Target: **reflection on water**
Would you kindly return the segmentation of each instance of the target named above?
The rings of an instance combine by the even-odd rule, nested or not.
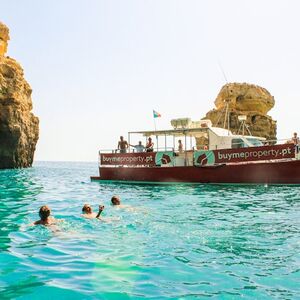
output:
[[[44,294],[50,298],[67,299],[137,299],[152,297],[156,299],[201,298],[212,297],[216,299],[238,299],[242,297],[248,299],[296,299],[300,293],[299,282],[300,224],[299,211],[300,187],[197,185],[158,185],[102,184],[90,181],[89,176],[97,173],[97,165],[86,163],[37,163],[34,168],[25,170],[0,171],[0,285],[1,299],[38,299]],[[55,217],[64,220],[57,230],[41,226],[27,226],[38,218],[38,208],[45,204],[49,205]],[[82,219],[80,215],[83,203],[90,203],[95,210],[101,202],[106,206],[103,215],[110,222]],[[117,209],[111,206],[109,200],[113,194],[120,194],[123,204],[130,205],[132,209]]]

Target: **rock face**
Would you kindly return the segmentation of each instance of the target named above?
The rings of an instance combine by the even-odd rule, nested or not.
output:
[[[7,46],[9,38],[9,30],[4,24],[0,22],[0,56],[6,55],[5,54],[7,50]]]
[[[266,89],[252,84],[242,83],[228,83],[222,87],[214,103],[215,103],[216,108],[208,112],[204,118],[205,119],[210,119],[213,125],[219,127],[223,127],[224,123],[226,104],[228,104],[230,129],[233,133],[238,133],[242,134],[241,122],[238,120],[238,116],[242,115],[246,116],[245,124],[249,129],[252,135],[257,136],[264,137],[269,140],[276,140],[276,133],[277,129],[276,122],[271,117],[267,115],[268,111],[274,106],[275,102],[274,98]],[[226,128],[229,126],[226,120]],[[249,134],[245,128],[245,134]]]
[[[9,30],[4,24],[0,23],[0,169],[9,168],[31,167],[36,145],[39,135],[39,119],[31,113],[32,107],[32,102],[31,97],[32,89],[24,78],[23,68],[13,59],[5,56],[7,49],[7,43],[9,39]]]

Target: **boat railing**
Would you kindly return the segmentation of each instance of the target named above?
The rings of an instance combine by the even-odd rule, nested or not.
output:
[[[268,145],[289,144],[293,143],[293,140],[290,138],[283,138],[279,139],[267,139],[263,141],[264,146],[265,145]]]
[[[294,144],[294,141],[290,138],[286,138],[284,139],[273,139],[265,140],[264,143],[265,146],[272,145],[279,145],[290,144]],[[299,158],[300,160],[300,144],[295,144],[295,155],[294,159],[298,160]]]
[[[152,151],[148,151],[150,152],[154,152],[171,151],[176,152],[174,148],[175,147],[154,147]],[[112,153],[110,154],[118,153],[122,153],[121,150],[122,149],[102,149],[98,151],[99,154],[104,153]],[[135,151],[134,147],[131,147],[125,150],[127,151],[123,153],[143,153],[148,152],[146,149],[143,151]]]
[[[102,149],[98,151],[99,155],[103,153],[113,153],[111,154],[116,153],[118,153],[116,151],[118,150],[116,149]]]
[[[293,142],[289,139],[271,139],[269,140],[263,141],[262,150],[254,150],[261,145],[253,146],[253,150],[250,150],[250,147],[243,147],[223,149],[207,149],[207,147],[202,147],[198,145],[198,149],[192,148],[188,150],[186,149],[182,151],[177,151],[172,147],[156,147],[152,152],[142,151],[144,152],[129,151],[129,148],[126,153],[121,153],[119,149],[103,149],[99,150],[99,165],[106,166],[145,166],[150,167],[158,166],[162,167],[179,166],[195,166],[209,164],[219,164],[219,159],[215,159],[215,156],[224,157],[230,156],[234,157],[240,155],[237,153],[243,151],[244,148],[246,152],[257,152],[274,151],[273,149],[279,149],[279,154],[282,148],[289,148],[288,156],[286,150],[282,156],[276,154],[276,157],[270,156],[264,154],[260,159],[255,159],[255,161],[260,160],[300,159],[299,147],[295,144],[295,150],[292,150],[292,146]],[[237,163],[239,162],[230,158],[229,163]],[[231,151],[239,151],[236,153],[227,155],[226,153],[234,153]],[[270,150],[265,146],[271,146]],[[252,160],[247,158],[247,162]],[[246,162],[242,159],[240,162]],[[103,155],[106,158],[102,159]]]
[[[174,147],[154,147],[153,150],[153,152],[171,151],[174,151]],[[128,152],[126,153],[140,153],[147,152],[146,147],[144,151],[135,151],[134,147],[130,147],[129,149],[128,147]],[[118,151],[120,151],[119,149]],[[152,152],[151,150],[150,152]]]
[[[284,144],[293,143],[291,140],[291,139],[286,138],[284,139],[270,139],[263,141],[263,144],[266,145]]]

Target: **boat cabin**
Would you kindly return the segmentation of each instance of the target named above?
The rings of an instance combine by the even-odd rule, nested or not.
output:
[[[164,143],[156,146],[156,150],[166,150],[171,149],[176,152],[176,139],[182,139],[185,145],[184,149],[185,151],[196,150],[207,150],[230,149],[236,149],[241,148],[263,146],[266,139],[261,137],[249,136],[234,134],[229,130],[217,127],[213,127],[210,120],[203,120],[195,122],[191,122],[189,118],[182,119],[177,119],[170,121],[174,128],[175,129],[165,130],[141,131],[129,132],[128,137],[129,142],[132,138],[132,135],[140,134],[147,138],[148,137],[155,136],[158,143],[158,137],[164,137]],[[170,147],[167,137],[174,137]]]

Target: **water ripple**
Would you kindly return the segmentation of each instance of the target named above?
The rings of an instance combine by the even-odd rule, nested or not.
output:
[[[300,260],[300,187],[274,186],[232,186],[191,184],[157,186],[153,185],[105,184],[90,182],[89,176],[97,173],[97,165],[90,163],[52,163],[40,162],[31,169],[0,171],[0,285],[1,299],[36,299],[43,295],[60,299],[139,299],[143,298],[162,299],[188,299],[203,298],[226,299],[295,299],[299,296]],[[64,220],[55,230],[40,226],[28,226],[38,217],[37,212],[40,206],[48,203],[56,217]],[[81,208],[84,203],[89,203],[96,209],[100,202],[105,205],[104,217],[107,221],[87,220],[80,217]],[[114,209],[109,201],[113,194],[119,194],[127,209]]]

